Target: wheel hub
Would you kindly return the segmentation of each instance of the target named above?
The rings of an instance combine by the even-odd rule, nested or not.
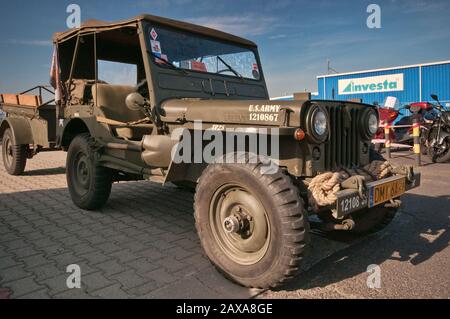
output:
[[[232,258],[235,262],[248,265],[253,264],[260,260],[266,253],[270,239],[270,227],[267,214],[261,203],[257,198],[247,191],[237,186],[227,185],[218,190],[213,200],[210,212],[211,216],[211,226],[215,237],[225,254]]]
[[[241,230],[241,223],[238,216],[231,216],[224,219],[224,228],[225,232],[229,234],[232,233],[239,233]]]
[[[229,234],[233,234],[233,233],[248,237],[251,236],[251,231],[252,227],[251,223],[253,219],[250,215],[246,214],[245,210],[239,206],[235,208],[235,214],[225,218],[223,224],[225,232]]]

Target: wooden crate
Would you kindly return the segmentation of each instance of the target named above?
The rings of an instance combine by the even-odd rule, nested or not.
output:
[[[39,96],[31,95],[19,95],[18,98],[19,101],[19,105],[36,107],[40,106],[42,103],[42,102]]]
[[[1,100],[3,104],[15,105],[20,106],[27,106],[36,108],[42,104],[42,99],[40,96],[32,95],[27,95],[7,94],[1,94]]]
[[[8,104],[17,105],[19,104],[18,96],[15,94],[2,94],[2,100],[4,104]]]

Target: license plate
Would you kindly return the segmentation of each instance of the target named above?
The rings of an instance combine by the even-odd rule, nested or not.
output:
[[[374,186],[369,190],[369,207],[373,207],[388,201],[394,198],[398,197],[406,192],[406,178],[402,178]]]
[[[337,201],[337,210],[339,216],[344,216],[356,211],[363,209],[368,207],[368,202],[367,198],[361,197],[360,198],[359,194],[352,190],[343,190]]]

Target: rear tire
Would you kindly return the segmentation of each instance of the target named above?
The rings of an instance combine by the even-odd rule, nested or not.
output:
[[[89,134],[82,134],[75,137],[71,143],[68,150],[66,168],[66,174],[69,191],[73,202],[81,209],[90,210],[100,209],[107,201],[111,193],[112,181],[112,173],[111,169],[99,166],[95,159],[95,154],[88,142],[90,138]]]
[[[10,128],[5,130],[2,141],[2,156],[5,169],[10,175],[16,175],[14,176],[22,175],[25,169],[27,158],[27,145],[15,145],[14,138],[12,132]]]
[[[261,164],[250,164],[247,160],[246,164],[214,164],[207,167],[200,178],[195,197],[195,215],[196,225],[202,246],[212,263],[227,277],[241,285],[248,287],[265,288],[276,287],[293,277],[297,273],[309,240],[309,223],[304,211],[304,205],[297,188],[289,177],[278,168],[277,172],[269,175],[261,173]],[[241,229],[227,232],[227,219],[234,217],[240,222],[234,225]]]

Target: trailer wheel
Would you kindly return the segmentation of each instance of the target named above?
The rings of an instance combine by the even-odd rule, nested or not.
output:
[[[110,196],[112,184],[112,171],[108,168],[100,166],[95,160],[93,151],[89,143],[90,134],[82,134],[75,137],[71,143],[68,150],[66,168],[66,175],[69,191],[73,202],[79,207],[86,210],[93,210],[101,208],[106,202]]]
[[[27,158],[27,145],[15,145],[14,140],[11,129],[7,128],[4,133],[2,143],[2,154],[4,166],[6,171],[11,175],[22,175],[25,169]]]
[[[260,168],[261,164],[214,164],[207,167],[200,178],[195,197],[195,213],[196,225],[202,246],[212,263],[227,277],[241,285],[248,287],[263,288],[276,287],[293,277],[297,273],[309,240],[309,223],[304,211],[304,205],[297,188],[289,177],[278,168],[275,174],[262,174]]]

